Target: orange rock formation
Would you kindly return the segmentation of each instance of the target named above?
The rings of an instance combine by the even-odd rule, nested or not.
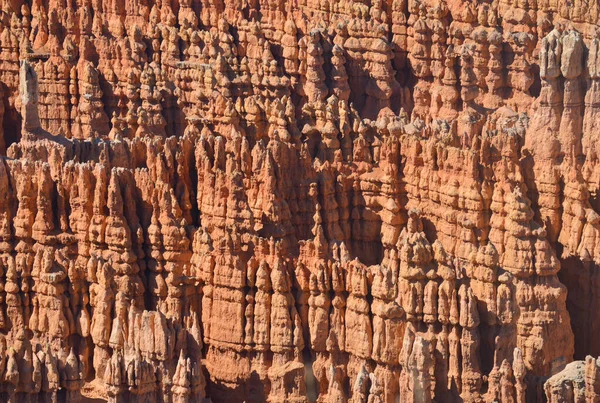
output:
[[[524,402],[547,397],[550,402],[597,402],[600,398],[600,339],[600,292],[600,124],[600,2],[507,0],[289,0],[0,0],[0,401],[79,401],[93,397],[113,402],[459,402]]]

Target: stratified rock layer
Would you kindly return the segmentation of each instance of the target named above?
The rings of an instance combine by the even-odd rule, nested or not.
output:
[[[0,281],[0,401],[77,401],[87,397],[112,401],[179,402],[211,400],[215,402],[526,402],[547,396],[550,401],[598,401],[597,361],[571,362],[574,358],[600,354],[599,324],[600,206],[600,154],[597,123],[600,111],[599,2],[430,0],[354,1],[210,1],[206,0],[54,1],[1,0],[0,5]]]

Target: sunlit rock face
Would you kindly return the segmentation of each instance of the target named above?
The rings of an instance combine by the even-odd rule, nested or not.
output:
[[[0,401],[197,402],[526,402],[546,398],[551,402],[599,401],[600,309],[600,40],[598,1],[441,0],[339,1],[293,0],[109,0],[0,0]]]

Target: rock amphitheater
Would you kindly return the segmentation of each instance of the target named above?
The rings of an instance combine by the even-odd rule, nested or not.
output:
[[[419,403],[423,402],[600,403],[600,189],[600,0],[0,0],[0,402],[162,402]]]

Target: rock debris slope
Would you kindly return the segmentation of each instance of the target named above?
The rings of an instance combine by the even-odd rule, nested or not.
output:
[[[116,402],[309,402],[523,402],[546,398],[551,402],[599,402],[600,366],[592,356],[600,356],[600,141],[600,5],[598,1],[441,0],[289,1],[277,0],[0,0],[0,255],[0,401],[82,401],[91,397]]]

